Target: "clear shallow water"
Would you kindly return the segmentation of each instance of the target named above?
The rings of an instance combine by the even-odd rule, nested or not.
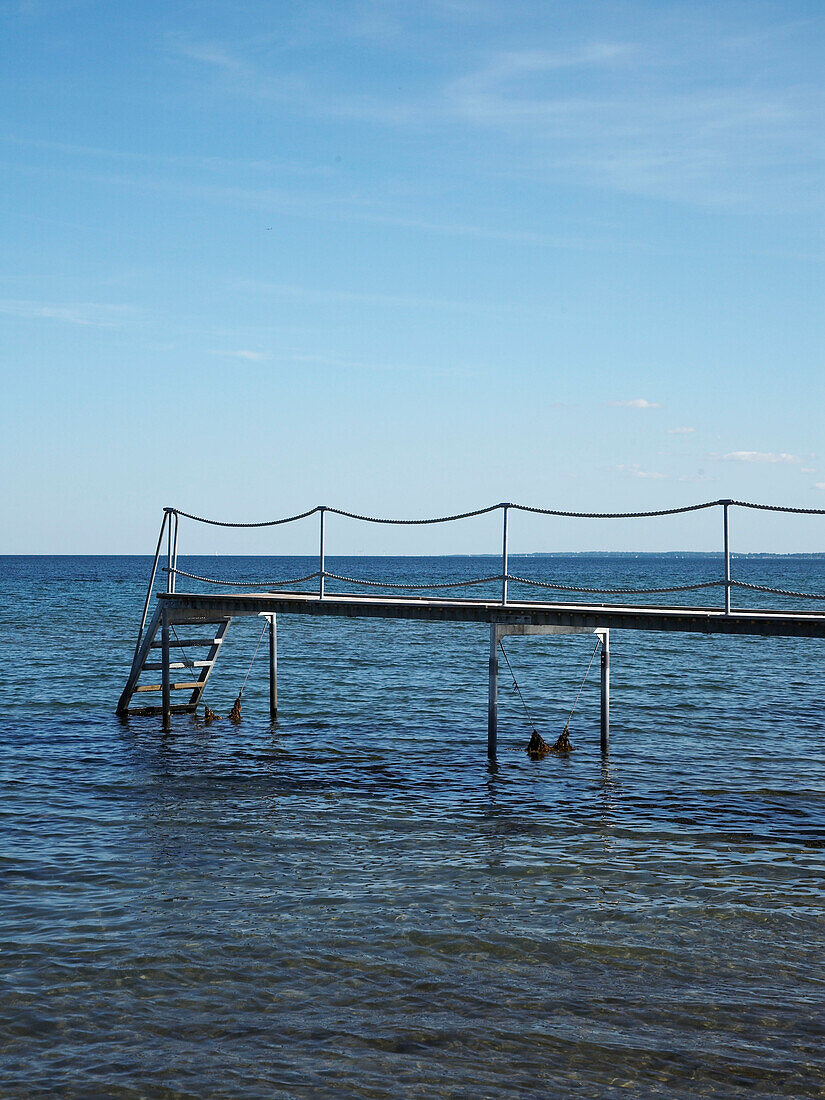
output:
[[[155,719],[117,720],[113,712],[130,660],[149,565],[141,558],[0,558],[0,772],[4,789],[0,809],[0,1095],[5,1097],[548,1096],[825,1096],[822,1055],[825,833],[825,718],[821,692],[823,644],[818,641],[731,639],[615,632],[612,638],[612,741],[609,761],[598,753],[598,677],[586,686],[570,732],[577,751],[568,759],[529,760],[522,750],[529,734],[516,695],[501,691],[499,766],[485,761],[487,631],[473,626],[279,618],[279,721],[269,723],[264,647],[245,690],[241,726],[177,718],[166,737]],[[549,738],[559,730],[593,648],[588,637],[511,639],[507,648],[540,729]],[[699,580],[719,569],[706,559],[523,559],[514,568],[585,584]],[[336,573],[415,579],[494,572],[487,559],[329,561]],[[236,621],[206,695],[214,709],[226,714],[247,669],[261,628]],[[825,562],[747,560],[734,566],[740,578],[825,592]],[[299,576],[307,561],[219,559],[222,576]],[[197,573],[216,559],[187,559]]]

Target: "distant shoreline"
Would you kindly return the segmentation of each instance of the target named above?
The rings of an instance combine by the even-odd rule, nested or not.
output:
[[[723,551],[610,551],[588,550],[584,551],[546,551],[510,553],[509,558],[568,558],[572,557],[618,559],[659,558],[665,557],[681,559],[723,559]],[[328,554],[332,558],[395,559],[500,559],[502,555],[493,553],[392,554],[342,554]],[[18,553],[14,554],[0,554],[0,561],[40,558],[45,559],[141,559],[152,560],[152,554],[68,554]],[[825,551],[819,552],[731,552],[731,559],[776,560],[825,560]],[[181,554],[181,558],[221,558],[242,560],[279,559],[303,559],[314,560],[314,554],[219,554],[212,553]]]

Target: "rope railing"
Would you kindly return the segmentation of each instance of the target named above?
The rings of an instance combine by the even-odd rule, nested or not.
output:
[[[555,590],[599,594],[629,595],[658,594],[689,591],[723,586],[725,582],[721,580],[666,587],[646,588],[602,588],[586,587],[543,582],[509,574],[505,578],[510,581],[536,587]]]
[[[322,511],[363,522],[394,525],[428,525],[458,521],[491,513],[504,508],[531,513],[566,518],[599,519],[624,519],[653,518],[688,513],[717,507],[732,506],[757,510],[796,514],[825,515],[825,509],[802,508],[790,506],[766,504],[732,499],[719,499],[666,509],[630,512],[585,512],[545,508],[515,503],[499,503],[464,512],[443,516],[419,518],[402,518],[371,516],[329,506],[317,506],[295,515],[258,522],[243,522],[220,520],[200,516],[168,506],[165,511],[200,523],[230,528],[259,528],[281,525],[302,520]]]
[[[358,521],[376,524],[401,525],[429,525],[456,521],[475,517],[490,513],[500,509],[503,505],[495,504],[466,512],[446,516],[430,518],[415,518],[411,519],[399,518],[376,517],[354,513],[328,506],[325,511]]]
[[[257,522],[237,522],[217,520],[199,516],[169,507],[165,508],[166,512],[204,524],[230,528],[261,528],[281,525],[301,520],[317,513],[321,509],[317,506],[302,513],[273,520]]]
[[[372,580],[350,577],[327,572],[326,577],[345,583],[373,587],[408,590],[432,590],[468,587],[500,581],[502,577],[498,574],[487,577],[456,580],[423,584],[414,584]]]
[[[495,574],[477,578],[467,578],[425,583],[405,583],[379,579],[357,578],[324,570],[323,576],[343,583],[385,589],[414,590],[432,590],[462,588],[505,581],[551,590],[593,594],[620,595],[651,595],[693,591],[725,586],[725,580],[715,580],[663,587],[631,588],[627,587],[598,588],[541,581],[512,574]],[[160,571],[223,587],[283,589],[287,586],[301,584],[317,578],[321,575],[318,570],[299,577],[275,580],[240,581],[225,578],[208,577],[177,568],[162,567]],[[792,597],[818,600],[825,599],[825,594],[812,593],[771,587],[733,580],[730,586],[750,590]]]
[[[796,598],[801,598],[817,600],[821,600],[825,599],[825,594],[809,593],[799,591],[768,587],[734,580],[730,582],[732,586],[744,589]]]
[[[213,519],[169,507],[165,508],[157,544],[138,637],[138,648],[145,626],[165,535],[166,539],[166,559],[167,591],[174,594],[176,578],[180,576],[203,583],[238,588],[260,588],[275,589],[318,581],[318,599],[325,599],[325,581],[329,579],[351,585],[402,591],[441,591],[496,583],[501,585],[500,604],[507,605],[509,583],[548,590],[599,595],[650,595],[687,592],[720,587],[724,589],[724,612],[731,614],[731,591],[735,588],[799,599],[824,600],[825,595],[747,583],[732,578],[729,524],[730,509],[735,508],[799,515],[825,515],[825,509],[775,505],[732,499],[718,499],[673,508],[631,512],[588,512],[546,508],[514,503],[499,503],[445,516],[414,518],[374,516],[328,506],[317,506],[294,515],[264,521],[240,522]],[[689,584],[647,588],[599,588],[528,578],[510,573],[508,565],[508,522],[510,510],[560,518],[601,520],[631,520],[673,516],[721,507],[723,514],[723,547],[724,573],[722,578]],[[502,512],[501,571],[495,575],[416,584],[339,575],[325,568],[325,521],[327,513],[360,522],[398,526],[421,526],[455,522],[495,513]],[[286,525],[317,515],[319,519],[319,543],[318,568],[302,576],[284,580],[242,581],[209,577],[177,568],[179,520],[184,519],[216,527],[239,529],[257,529]]]
[[[289,585],[303,583],[318,577],[319,573],[317,570],[304,576],[282,580],[275,580],[253,581],[249,582],[215,578],[199,575],[176,568],[164,567],[160,571],[177,576],[183,576],[200,582],[230,587],[251,588],[282,588]]]

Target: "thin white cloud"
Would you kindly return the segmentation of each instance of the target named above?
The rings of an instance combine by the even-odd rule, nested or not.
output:
[[[825,482],[816,482],[813,487],[818,490],[825,490]]]
[[[634,399],[619,401],[614,401],[610,403],[613,407],[622,408],[645,409],[658,408],[662,407],[659,402],[651,402],[643,398]]]
[[[422,367],[407,363],[383,363],[349,359],[323,354],[306,354],[297,352],[285,357],[290,362],[313,367],[384,372],[411,372],[439,377],[475,377],[480,371],[456,367],[445,369]]]
[[[813,474],[817,472],[815,468],[811,467],[802,467],[800,470],[801,473],[806,474]]]
[[[248,361],[259,362],[264,360],[268,357],[263,353],[258,351],[243,349],[232,350],[210,349],[209,354],[217,356],[239,359]]]
[[[130,161],[145,171],[128,172],[98,171],[68,162],[50,163],[47,167],[19,162],[4,166],[24,176],[64,178],[90,184],[146,191],[188,200],[234,206],[260,211],[269,222],[278,214],[309,218],[392,226],[435,235],[507,242],[531,247],[592,252],[605,248],[649,249],[636,240],[620,238],[612,234],[574,235],[552,234],[459,222],[437,222],[392,212],[392,205],[384,202],[388,212],[381,212],[382,200],[355,192],[335,193],[322,189],[335,175],[330,166],[259,160],[245,161],[211,157],[165,157],[47,143],[19,143],[100,160],[108,159]],[[263,175],[316,177],[320,187],[297,190],[289,187],[247,186],[212,181],[216,172],[233,179],[232,173],[254,171]],[[88,229],[86,225],[48,218],[35,219],[53,224]],[[174,173],[180,167],[208,173],[208,178]],[[15,211],[13,216],[31,220],[31,216]]]
[[[56,321],[82,326],[99,327],[116,327],[135,317],[138,311],[133,306],[98,303],[47,303],[35,301],[0,299],[0,313],[24,320],[39,321],[37,320]]]
[[[458,128],[467,133],[496,130],[507,143],[506,167],[494,167],[517,178],[576,177],[589,185],[670,200],[742,208],[795,204],[803,208],[819,200],[823,178],[821,114],[823,98],[819,85],[777,77],[775,34],[733,47],[731,38],[718,34],[717,20],[697,14],[684,35],[666,14],[646,28],[635,28],[633,42],[545,35],[555,48],[537,50],[535,28],[514,18],[505,48],[456,54],[458,61],[469,56],[475,60],[461,69],[428,50],[423,78],[407,56],[394,92],[382,95],[364,79],[347,81],[319,72],[307,73],[283,36],[243,43],[170,38],[170,49],[192,74],[209,74],[222,91],[319,117],[435,132]],[[395,10],[393,40],[409,43],[421,42],[416,4]],[[752,72],[770,74],[754,83]]]
[[[235,73],[247,74],[250,70],[249,64],[231,53],[222,43],[204,42],[191,42],[178,40],[177,48],[180,55],[190,60],[209,66]]]
[[[291,284],[271,283],[252,280],[242,280],[240,284],[244,290],[251,290],[283,298],[335,304],[396,307],[414,309],[429,309],[465,312],[513,312],[514,306],[503,303],[459,301],[438,297],[427,297],[412,295],[354,291],[335,289],[320,289]]]
[[[598,80],[579,80],[574,92],[551,76],[564,57],[530,49],[503,51],[481,67],[446,85],[447,112],[473,126],[506,131],[512,138],[529,134],[533,157],[524,156],[523,168],[571,173],[620,191],[694,202],[730,205],[752,204],[770,193],[774,202],[779,197],[773,179],[782,178],[785,190],[816,197],[815,182],[820,173],[809,168],[822,147],[816,99],[797,85],[755,86],[740,74],[732,75],[721,50],[709,56],[706,39],[701,58],[710,75],[699,87],[679,74],[691,71],[689,65],[669,65],[664,40],[655,53],[640,43],[572,46],[565,53],[572,67],[599,66]],[[638,95],[629,71],[659,83],[657,95]]]
[[[753,463],[782,464],[798,464],[803,460],[795,455],[783,452],[779,453],[751,451],[736,451],[724,454],[709,456],[724,461],[729,461]]]
[[[677,427],[675,428],[667,429],[667,434],[671,434],[684,435],[693,433],[697,430],[692,427]]]
[[[19,137],[7,134],[0,134],[0,143],[24,150],[34,150],[57,154],[67,161],[74,159],[107,162],[131,165],[144,168],[187,169],[214,172],[258,172],[262,174],[330,176],[334,170],[329,164],[307,164],[275,157],[255,158],[235,158],[210,155],[192,155],[153,153],[106,147]]]
[[[640,479],[654,479],[656,480],[667,479],[668,475],[658,472],[642,470],[639,464],[621,464],[614,467],[615,470],[628,476]]]

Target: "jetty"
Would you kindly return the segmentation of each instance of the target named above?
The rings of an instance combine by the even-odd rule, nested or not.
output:
[[[277,616],[299,615],[473,623],[483,625],[489,633],[487,752],[494,759],[497,749],[499,656],[502,638],[540,635],[591,634],[600,639],[600,745],[608,751],[610,719],[610,632],[614,630],[661,631],[708,634],[825,638],[825,602],[822,611],[781,608],[734,608],[733,593],[742,589],[794,600],[825,601],[825,595],[749,584],[731,576],[730,513],[735,508],[825,516],[825,510],[755,504],[736,500],[718,500],[671,509],[633,513],[580,513],[506,503],[435,519],[405,520],[361,515],[322,505],[294,516],[256,523],[235,523],[207,519],[169,507],[164,510],[131,668],[117,707],[118,715],[158,715],[169,730],[173,714],[195,714],[234,617],[264,616],[268,624],[270,715],[277,717]],[[723,575],[691,584],[640,589],[587,587],[521,577],[509,570],[509,514],[514,510],[552,516],[598,520],[648,518],[698,511],[717,508],[721,514]],[[326,516],[335,514],[370,524],[414,525],[447,523],[501,511],[501,568],[495,574],[434,583],[408,584],[339,575],[326,569]],[[198,575],[178,568],[180,519],[226,528],[280,527],[315,515],[319,516],[318,568],[303,576],[284,580],[235,581]],[[720,607],[703,607],[649,602],[619,603],[615,597],[656,597],[707,589],[721,589]],[[567,600],[512,599],[513,586],[567,594]],[[455,591],[496,585],[496,598],[456,596]],[[178,580],[208,585],[209,592],[178,591]],[[372,589],[365,593],[331,591],[328,582]],[[165,591],[154,592],[158,571],[167,573]],[[143,703],[147,695],[161,696],[159,702]],[[294,587],[312,583],[311,592]]]

